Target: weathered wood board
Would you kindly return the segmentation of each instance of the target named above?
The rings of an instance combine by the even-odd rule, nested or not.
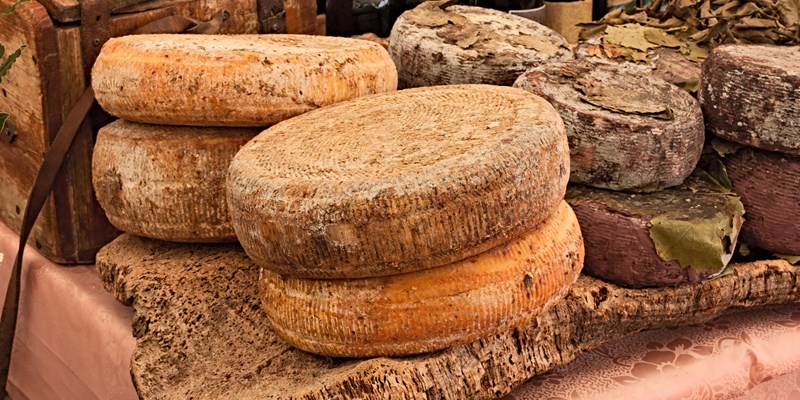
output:
[[[240,399],[418,399],[422,398],[485,399],[500,397],[533,376],[570,361],[579,354],[605,342],[647,329],[703,322],[733,308],[800,302],[800,270],[784,261],[763,261],[738,265],[731,273],[714,280],[666,289],[624,289],[583,275],[562,302],[524,327],[450,349],[412,357],[357,360],[318,357],[292,348],[270,331],[254,286],[260,272],[237,245],[184,245],[149,240],[123,235],[99,253],[97,268],[106,287],[123,303],[134,307],[133,331],[138,343],[132,360],[132,378],[142,399],[217,398]]]

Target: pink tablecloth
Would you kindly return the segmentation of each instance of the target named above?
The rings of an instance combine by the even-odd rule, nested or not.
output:
[[[15,400],[96,399],[133,399],[137,398],[130,376],[130,360],[135,343],[131,330],[132,310],[118,303],[102,286],[93,266],[62,267],[48,261],[29,246],[27,250],[22,274],[19,316],[8,386],[9,395]],[[0,305],[3,302],[18,243],[18,236],[0,222],[0,254],[3,258],[0,273]]]
[[[518,400],[649,399],[751,399],[800,400],[800,304],[766,309],[731,312],[711,322],[695,326],[649,331],[609,343],[581,356],[571,363],[529,381],[505,398]],[[123,400],[137,398],[128,371],[135,342],[131,332],[132,310],[120,304],[104,290],[92,266],[63,267],[51,263],[29,247],[23,272],[20,317],[10,373],[9,391],[13,399],[106,399]],[[0,253],[3,257],[0,273],[0,304],[4,296],[10,270],[19,237],[0,223]]]

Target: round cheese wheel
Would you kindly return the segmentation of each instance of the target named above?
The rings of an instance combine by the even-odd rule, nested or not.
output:
[[[555,213],[540,227],[511,242],[465,260],[432,269],[388,277],[334,280],[312,280],[282,276],[270,271],[263,271],[260,285],[263,295],[263,307],[276,333],[293,346],[312,353],[337,357],[366,357],[407,355],[433,351],[474,341],[524,324],[562,299],[579,275],[583,260],[583,246],[578,222],[569,206],[562,202]]]
[[[572,52],[566,39],[551,29],[526,18],[485,8],[466,6],[445,6],[443,1],[428,1],[402,14],[394,24],[389,40],[389,51],[398,69],[400,87],[417,87],[454,84],[481,83],[510,86],[519,75],[529,68],[557,60],[565,61],[573,58]]]
[[[740,196],[747,212],[742,232],[742,241],[775,253],[790,255],[800,255],[800,157],[765,151],[753,148],[745,147],[723,158],[734,192]]]
[[[92,160],[93,185],[99,202],[112,224],[120,230],[141,236],[164,240],[183,242],[213,242],[236,241],[235,233],[230,223],[225,195],[225,180],[229,163],[239,149],[261,130],[251,128],[202,128],[147,125],[118,120],[99,130]]]
[[[581,60],[568,63],[553,64],[535,68],[520,76],[514,86],[544,97],[558,110],[566,125],[571,151],[571,170],[570,181],[600,188],[641,192],[650,192],[678,185],[692,172],[701,155],[704,139],[704,130],[702,112],[696,100],[683,90],[661,79],[631,71],[622,65],[603,65]]]
[[[701,280],[722,271],[731,259],[743,221],[741,203],[736,196],[721,193],[697,182],[693,182],[693,187],[670,188],[659,192],[644,194],[622,193],[576,186],[568,188],[567,197],[578,218],[584,237],[586,256],[584,272],[614,284],[630,287],[672,286]]]
[[[130,121],[160,124],[202,126],[267,126],[322,106],[360,96],[397,90],[396,68],[385,50],[378,44],[356,39],[294,35],[134,35],[109,40],[104,46],[92,70],[92,85],[99,104],[111,114]]]
[[[485,251],[529,231],[554,212],[565,191],[570,166],[565,130],[557,113],[544,99],[514,88],[484,85],[466,85],[411,89],[390,94],[367,97],[319,109],[271,127],[245,146],[231,162],[227,192],[232,221],[243,247],[257,264],[277,272],[305,278],[348,278],[398,274],[450,263]]]
[[[725,45],[714,49],[703,64],[701,85],[699,95],[708,128],[716,135],[725,139],[762,149],[800,155],[800,87],[800,46],[759,46]]]

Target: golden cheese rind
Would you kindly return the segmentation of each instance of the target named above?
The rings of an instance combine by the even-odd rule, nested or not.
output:
[[[563,201],[556,213],[541,226],[514,241],[468,259],[441,267],[395,276],[346,280],[315,280],[287,277],[263,269],[260,287],[263,294],[263,307],[276,333],[293,346],[312,353],[336,357],[366,357],[407,355],[433,351],[466,343],[522,325],[561,300],[578,276],[583,265],[584,249],[578,222],[571,208]]]
[[[235,233],[229,221],[227,204],[225,200],[225,180],[229,163],[239,149],[260,131],[253,128],[203,128],[148,125],[118,120],[100,129],[94,150],[92,162],[93,185],[99,202],[112,224],[120,230],[141,236],[164,240],[184,242],[223,242],[236,241]]]
[[[297,35],[134,35],[109,40],[104,46],[93,68],[92,85],[100,105],[111,114],[130,121],[158,124],[202,126],[267,126],[319,107],[365,95],[394,91],[397,86],[397,71],[386,50],[376,43],[356,39]]]
[[[237,154],[230,166],[227,190],[231,220],[242,245],[253,260],[263,267],[286,275],[310,278],[349,278],[392,275],[448,264],[481,253],[530,231],[553,213],[565,193],[569,168],[569,153],[565,129],[555,109],[542,98],[518,89],[485,85],[465,85],[411,89],[389,94],[367,97],[319,109],[273,126],[256,137]]]

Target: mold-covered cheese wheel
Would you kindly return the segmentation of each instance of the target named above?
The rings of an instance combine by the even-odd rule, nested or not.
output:
[[[684,186],[646,194],[623,193],[577,186],[568,188],[567,198],[578,217],[584,237],[586,253],[585,272],[609,282],[629,287],[670,286],[699,281],[721,271],[730,261],[742,224],[743,209],[737,196],[719,192],[699,182],[692,182],[692,188]]]
[[[335,280],[312,280],[288,277],[265,270],[262,275],[263,307],[276,333],[292,345],[303,350],[328,356],[351,357],[395,356],[428,352],[466,343],[516,327],[529,321],[561,299],[578,277],[583,262],[583,249],[579,225],[568,204],[562,202],[556,213],[538,228],[509,243],[459,262],[427,270],[387,277]]]
[[[663,80],[627,69],[621,65],[603,65],[581,60],[568,63],[554,64],[533,68],[518,78],[514,86],[544,97],[553,104],[563,119],[569,136],[571,155],[571,172],[570,181],[603,189],[649,192],[678,185],[692,172],[701,155],[704,138],[704,130],[702,112],[696,100],[683,90]]]
[[[159,124],[203,126],[266,126],[322,106],[365,95],[397,90],[397,71],[387,52],[378,44],[357,39],[294,35],[135,35],[108,40],[104,46],[93,69],[92,84],[99,104],[111,114],[130,121]]]
[[[400,87],[416,87],[455,84],[482,83],[510,86],[519,75],[529,68],[557,60],[565,61],[573,58],[568,42],[556,32],[529,19],[494,10],[468,6],[445,6],[443,1],[428,1],[401,15],[393,26],[389,41],[389,51],[398,68]]]
[[[724,45],[714,49],[703,64],[700,95],[707,126],[715,135],[725,139],[762,149],[800,155],[800,46]]]
[[[748,147],[744,147],[732,154],[727,155],[723,158],[734,192],[740,196],[747,212],[741,235],[744,242],[776,253],[788,255],[800,255],[800,157],[771,152]]]
[[[100,129],[93,155],[92,168],[93,183],[98,200],[112,224],[120,230],[142,236],[158,239],[183,242],[220,242],[236,240],[233,228],[229,222],[227,204],[225,200],[225,180],[229,163],[239,149],[261,130],[253,128],[204,128],[149,125],[118,120]]]
[[[320,109],[275,125],[256,137],[237,154],[230,166],[227,192],[232,222],[244,248],[257,264],[279,273],[306,278],[347,278],[397,274],[447,264],[485,251],[529,231],[554,212],[565,191],[569,168],[569,150],[563,125],[555,109],[542,98],[514,88],[485,85],[458,85],[404,90],[395,93],[362,98]]]

